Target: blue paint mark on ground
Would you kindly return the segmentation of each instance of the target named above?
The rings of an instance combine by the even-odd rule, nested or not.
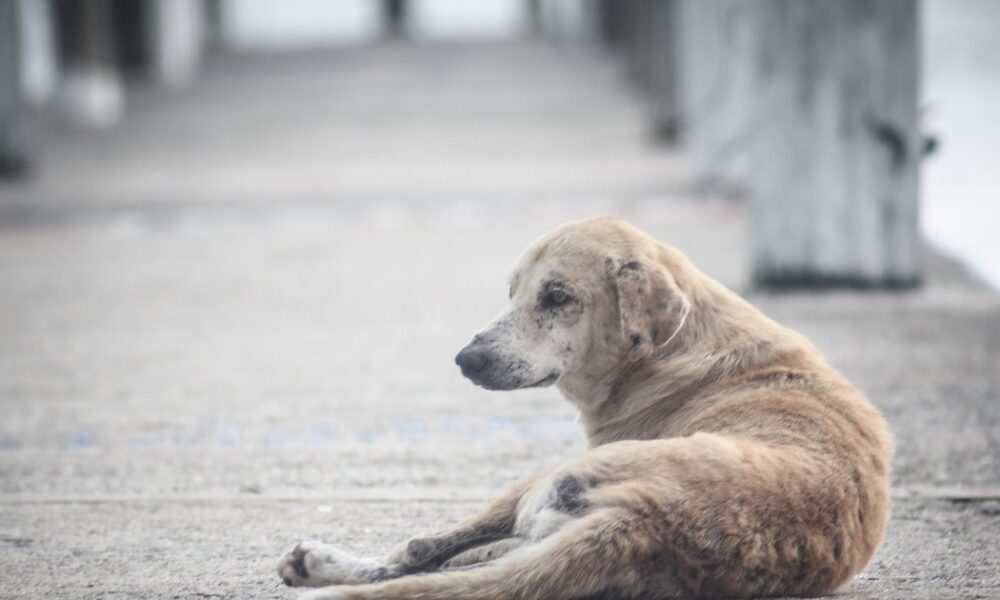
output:
[[[95,434],[89,430],[78,430],[78,431],[67,433],[60,439],[59,448],[66,450],[73,450],[86,449],[94,446],[96,439]]]
[[[513,420],[510,416],[492,417],[487,423],[487,429],[493,432],[510,428],[513,424]]]
[[[338,426],[332,421],[322,421],[312,425],[308,438],[308,444],[316,446],[322,446],[329,445],[336,442]]]
[[[452,417],[443,417],[438,428],[441,433],[450,434],[464,434],[470,432],[471,428],[468,422],[464,419],[460,417]]]
[[[224,446],[231,446],[242,445],[243,439],[243,431],[238,427],[228,427],[218,431],[215,437],[218,443]]]
[[[143,435],[130,438],[126,442],[130,447],[137,448],[149,448],[161,446],[165,445],[165,438],[161,435]]]
[[[294,437],[286,428],[271,428],[264,432],[263,436],[260,438],[259,445],[266,447],[272,447],[285,446],[292,442]]]
[[[355,434],[355,439],[360,442],[369,443],[375,440],[379,435],[379,431],[369,428],[367,428],[360,431]]]
[[[185,446],[198,445],[204,443],[213,437],[212,427],[208,424],[202,423],[192,430],[186,431],[174,431],[172,440],[173,444],[179,446]]]
[[[0,451],[15,451],[21,449],[22,445],[20,441],[8,438],[0,438]]]
[[[399,437],[406,440],[415,441],[423,440],[426,436],[427,430],[427,426],[424,421],[417,419],[407,419],[397,424],[396,428],[396,432]]]

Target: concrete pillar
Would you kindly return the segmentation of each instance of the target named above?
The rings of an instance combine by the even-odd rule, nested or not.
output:
[[[599,25],[600,11],[598,0],[547,0],[540,2],[529,2],[529,10],[537,11],[540,32],[549,39],[557,42],[568,43],[591,43],[597,41],[600,37]]]
[[[47,102],[53,97],[58,79],[58,65],[56,61],[52,14],[48,0],[18,0],[19,17],[21,38],[20,42],[22,71],[22,83],[24,95],[29,104],[41,105]]]
[[[756,30],[753,15],[753,4],[739,0],[679,0],[676,14],[679,58],[677,91],[682,144],[690,155],[697,188],[742,195],[750,172],[750,139],[754,125],[752,112],[756,70],[755,56]]]
[[[204,39],[204,16],[205,8],[201,0],[151,0],[149,11],[150,26],[149,30],[151,50],[150,55],[150,71],[156,80],[166,85],[174,87],[186,84],[194,77],[201,62]]]
[[[385,35],[388,37],[405,37],[407,32],[407,0],[382,0],[382,18],[384,26]]]
[[[98,128],[110,126],[119,120],[124,110],[124,89],[117,66],[113,16],[112,0],[59,0],[55,3],[57,19],[60,55],[63,66],[63,74],[59,87],[57,100],[62,110],[72,121],[81,126]]]
[[[762,285],[827,285],[906,286],[918,282],[920,246],[917,224],[920,143],[918,132],[919,65],[918,4],[915,0],[764,0],[754,4],[760,32],[757,65],[758,88],[751,185],[755,278]]]
[[[18,4],[16,0],[0,0],[0,178],[12,178],[21,176],[26,173],[30,162],[29,155],[28,131],[22,89],[21,58]]]
[[[599,22],[599,33],[603,42],[610,48],[617,49],[623,46],[626,35],[626,24],[628,8],[631,2],[620,0],[599,0],[598,4]]]
[[[648,96],[655,133],[660,140],[673,143],[678,140],[681,130],[680,113],[682,109],[680,91],[680,49],[679,0],[648,0],[645,17],[649,31],[645,49],[648,63],[643,84]]]
[[[624,0],[627,5],[625,9],[626,31],[626,57],[629,69],[629,75],[637,87],[646,93],[652,65],[650,52],[651,38],[656,35],[650,22],[651,0]]]
[[[594,5],[593,13],[599,24],[594,27],[595,34],[624,58],[630,79],[643,95],[648,105],[654,133],[662,140],[672,142],[677,140],[681,109],[679,92],[680,26],[678,10],[680,0],[605,0]]]

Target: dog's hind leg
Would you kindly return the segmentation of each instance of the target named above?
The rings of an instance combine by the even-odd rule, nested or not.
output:
[[[516,536],[506,538],[472,548],[452,557],[442,565],[442,569],[447,569],[480,564],[498,559],[523,546],[527,543],[524,538]]]
[[[669,565],[657,564],[656,544],[647,539],[642,516],[623,509],[608,508],[594,512],[566,524],[564,528],[541,541],[518,549],[497,560],[472,568],[404,576],[378,584],[324,588],[305,595],[304,599],[315,600],[563,600],[601,597],[658,599],[680,597],[683,591],[668,574]]]
[[[522,497],[536,483],[546,475],[543,473],[520,484],[509,490],[480,513],[441,533],[413,538],[401,545],[382,559],[366,559],[355,557],[331,545],[315,541],[303,542],[287,553],[281,560],[278,567],[278,575],[287,585],[297,587],[318,587],[332,585],[352,585],[378,582],[418,572],[432,571],[439,568],[452,557],[485,545],[503,541],[513,536],[518,507]]]

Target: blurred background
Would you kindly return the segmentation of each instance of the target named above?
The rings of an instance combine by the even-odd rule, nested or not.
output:
[[[893,523],[876,561],[846,590],[845,597],[1000,597],[1000,169],[1000,2],[978,0],[0,0],[0,549],[3,598],[290,597],[272,572],[282,551],[302,539],[320,538],[369,556],[414,533],[456,521],[514,482],[585,450],[571,407],[552,389],[490,394],[462,380],[452,356],[506,304],[506,271],[527,243],[564,221],[602,215],[622,217],[687,253],[702,269],[810,338],[885,412],[897,437]]]

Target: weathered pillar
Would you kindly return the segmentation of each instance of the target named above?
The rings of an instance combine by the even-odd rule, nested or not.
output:
[[[150,55],[151,61],[150,70],[158,82],[175,87],[188,83],[195,75],[201,62],[204,39],[204,25],[205,7],[201,0],[152,0],[149,13],[150,25],[149,29],[151,50]]]
[[[749,137],[752,133],[752,99],[756,68],[754,58],[755,33],[752,3],[741,0],[678,0],[679,70],[679,101],[682,130],[681,141],[690,158],[697,187],[739,194],[744,191],[750,168]]]
[[[919,61],[917,0],[764,0],[755,4],[758,29],[756,130],[754,134],[751,188],[755,278],[758,283],[771,286],[812,285],[906,286],[918,282],[920,245],[917,228],[919,149],[918,127]]]
[[[593,13],[600,23],[595,30],[610,46],[620,51],[625,61],[630,79],[646,99],[654,131],[662,141],[676,142],[680,121],[679,69],[680,51],[680,24],[678,20],[678,0],[606,0],[603,4],[595,5]]]
[[[58,77],[58,66],[55,53],[52,12],[48,0],[17,0],[17,6],[20,13],[19,17],[21,41],[19,45],[22,51],[21,57],[23,92],[28,105],[42,105],[52,99]]]
[[[626,25],[627,39],[626,54],[629,70],[629,74],[633,81],[641,90],[646,91],[651,69],[651,57],[650,52],[651,38],[656,34],[649,19],[650,5],[653,0],[623,0],[627,6]]]
[[[645,48],[648,64],[645,74],[645,88],[648,95],[655,132],[660,139],[671,143],[677,141],[680,134],[681,120],[680,81],[679,77],[680,43],[678,0],[648,0],[645,17],[649,33]]]
[[[601,8],[597,0],[536,0],[528,2],[528,11],[532,21],[536,23],[532,28],[552,41],[566,43],[586,43],[596,41],[601,35],[599,23]]]
[[[382,16],[384,27],[384,32],[387,37],[405,37],[407,30],[406,22],[407,16],[407,5],[406,0],[382,0]]]
[[[627,13],[626,6],[630,2],[621,0],[599,0],[598,5],[599,24],[598,31],[601,38],[606,45],[613,48],[619,47],[624,43]]]
[[[18,7],[16,0],[0,0],[0,178],[16,177],[25,173],[29,164],[28,137],[25,110],[22,93],[20,44]]]
[[[117,65],[113,19],[113,5],[111,0],[60,0],[55,3],[57,18],[60,55],[63,66],[63,75],[59,92],[59,101],[66,114],[79,125],[91,127],[105,127],[117,122],[124,110],[124,91]]]

